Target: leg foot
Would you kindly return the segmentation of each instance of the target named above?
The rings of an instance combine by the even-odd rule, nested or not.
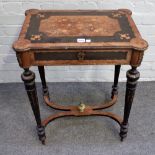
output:
[[[120,135],[121,141],[125,140],[123,139],[127,137],[128,128],[128,124],[124,125],[126,124],[121,124]]]
[[[41,141],[44,146],[46,144],[45,141],[45,140],[43,140]]]
[[[39,127],[37,125],[37,130],[39,138],[39,139],[42,143],[43,144],[45,145],[46,136],[45,135],[45,128],[43,126]]]

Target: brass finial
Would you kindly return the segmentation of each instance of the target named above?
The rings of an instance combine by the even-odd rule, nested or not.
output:
[[[85,104],[81,102],[78,107],[78,108],[80,112],[84,112],[84,111],[86,107],[86,105]]]

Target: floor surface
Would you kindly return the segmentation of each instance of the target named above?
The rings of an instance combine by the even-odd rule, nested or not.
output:
[[[46,131],[47,140],[45,146],[42,145],[38,139],[35,127],[36,126],[32,111],[25,91],[23,83],[5,84],[0,84],[0,155],[73,155],[155,155],[155,82],[139,82],[130,117],[130,122],[128,136],[123,142],[120,142],[119,131],[119,126],[111,119],[99,116],[89,117],[67,117],[58,119],[52,122],[47,126]],[[81,101],[87,104],[101,103],[106,98],[110,98],[111,87],[112,83],[48,83],[50,95],[53,101],[64,105],[71,104],[77,104]],[[119,83],[119,98],[117,104],[107,110],[122,115],[123,113],[124,101],[125,83]],[[41,92],[41,84],[37,82],[37,86],[40,104],[42,119],[56,111],[51,109],[44,104]]]

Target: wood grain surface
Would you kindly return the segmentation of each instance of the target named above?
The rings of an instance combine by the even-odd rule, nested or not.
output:
[[[46,19],[41,20],[39,30],[39,32],[44,33],[49,37],[58,37],[75,36],[79,37],[84,36],[112,36],[117,32],[121,30],[118,20],[105,16],[69,16],[53,16]],[[103,24],[106,23],[107,25]],[[109,25],[108,27],[106,26]]]
[[[26,17],[18,40],[14,44],[13,46],[16,51],[22,51],[20,52],[27,51],[33,49],[60,49],[95,48],[105,49],[110,48],[122,48],[133,49],[143,51],[147,48],[148,45],[146,41],[142,39],[140,34],[131,16],[131,11],[124,9],[118,10],[106,10],[108,11],[100,10],[101,11],[93,10],[88,10],[84,11],[78,10],[71,11],[63,10],[30,10],[26,11]]]

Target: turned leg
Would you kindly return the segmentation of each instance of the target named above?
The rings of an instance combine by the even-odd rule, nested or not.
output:
[[[118,82],[120,71],[121,65],[115,65],[115,69],[114,78],[114,83],[112,87],[111,99],[112,98],[114,98],[112,97],[116,94],[117,96],[118,92]]]
[[[44,66],[38,66],[38,68],[41,80],[42,83],[43,95],[45,95],[49,97],[48,87],[47,86],[45,77],[45,73]]]
[[[132,67],[132,70],[131,68],[128,72],[127,70],[127,76],[126,74],[127,78],[126,89],[125,102],[124,113],[123,124],[122,122],[121,127],[120,134],[121,140],[122,142],[124,138],[127,137],[128,127],[128,121],[129,117],[132,104],[135,93],[136,88],[138,79],[139,79],[140,75],[141,74],[137,71],[136,67]]]
[[[45,140],[46,138],[45,134],[45,130],[41,123],[40,112],[38,102],[37,93],[35,83],[35,74],[31,71],[28,69],[23,69],[25,70],[22,75],[22,77],[21,75],[23,82],[24,80],[25,88],[26,90],[28,95],[31,106],[34,114],[37,125],[37,130],[39,138],[43,144],[45,144]]]

